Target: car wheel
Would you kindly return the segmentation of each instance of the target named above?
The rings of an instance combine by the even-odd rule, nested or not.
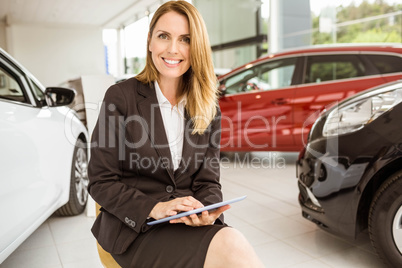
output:
[[[369,219],[369,232],[371,241],[378,255],[389,265],[393,267],[402,267],[402,170],[393,175],[384,182],[376,193],[370,208]]]
[[[69,199],[68,203],[63,206],[56,211],[56,215],[63,216],[70,216],[77,215],[83,212],[85,208],[87,201],[88,197],[88,193],[87,189],[89,180],[88,179],[87,168],[88,164],[87,153],[84,143],[80,140],[78,140],[75,147],[73,157],[72,165],[71,169],[70,190]]]

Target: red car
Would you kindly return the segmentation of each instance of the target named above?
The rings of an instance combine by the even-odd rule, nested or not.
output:
[[[343,99],[363,90],[388,82],[402,78],[402,45],[363,45],[325,46],[305,48],[277,53],[251,62],[219,77],[221,96],[219,103],[222,113],[222,128],[221,151],[300,151],[305,145],[310,128],[321,111]]]

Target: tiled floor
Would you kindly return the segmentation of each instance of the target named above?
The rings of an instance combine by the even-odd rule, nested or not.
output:
[[[295,162],[298,154],[288,153],[254,153],[228,156],[222,157],[221,169],[224,200],[247,194],[247,199],[239,203],[233,204],[231,209],[226,213],[226,221],[231,225],[242,231],[249,240],[267,267],[295,267],[299,268],[352,267],[385,267],[373,252],[367,235],[363,234],[355,241],[348,241],[326,233],[302,218],[297,200],[298,193],[295,175]],[[64,218],[56,217],[51,217],[16,250],[0,267],[6,268],[101,268],[96,249],[95,241],[89,230],[94,219],[83,215],[73,217]]]

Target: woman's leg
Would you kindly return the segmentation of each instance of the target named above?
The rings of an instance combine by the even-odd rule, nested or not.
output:
[[[234,228],[226,227],[217,232],[211,241],[207,253],[204,268],[216,268],[221,267],[228,268],[226,267],[237,268],[243,267],[252,268],[259,268],[264,266],[245,237],[238,231]]]

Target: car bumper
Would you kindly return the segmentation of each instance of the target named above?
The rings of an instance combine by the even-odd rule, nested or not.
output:
[[[328,232],[347,237],[355,238],[356,230],[356,213],[360,196],[357,186],[362,177],[368,162],[348,164],[350,159],[346,157],[339,156],[337,152],[331,152],[328,147],[327,141],[320,141],[313,144],[309,144],[301,153],[297,163],[297,173],[299,192],[298,198],[302,211],[302,216]],[[320,149],[326,148],[323,153],[319,153]]]

